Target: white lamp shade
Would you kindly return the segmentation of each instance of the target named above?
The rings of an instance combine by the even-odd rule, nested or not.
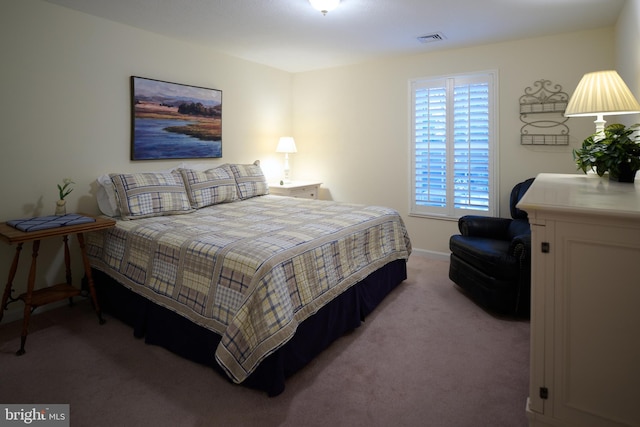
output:
[[[584,75],[570,99],[564,114],[566,117],[622,114],[630,114],[640,112],[640,105],[618,73],[612,70],[588,73]]]
[[[297,151],[294,139],[293,137],[281,137],[279,140],[276,150],[276,152],[281,153],[296,153]]]
[[[340,1],[341,0],[309,0],[309,1],[314,8],[324,14],[334,9],[339,5]]]

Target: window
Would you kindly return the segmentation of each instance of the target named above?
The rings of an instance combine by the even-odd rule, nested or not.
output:
[[[494,158],[497,148],[495,133],[495,72],[411,81],[412,146],[412,193],[411,214],[455,218],[468,214],[493,216],[497,211],[497,201],[494,186]]]

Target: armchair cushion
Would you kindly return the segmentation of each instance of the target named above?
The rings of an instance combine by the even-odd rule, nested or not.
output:
[[[450,248],[453,253],[473,267],[484,272],[488,275],[497,279],[517,279],[519,272],[519,261],[514,252],[510,250],[511,240],[500,240],[483,237],[473,237],[467,236],[455,235],[450,238]]]

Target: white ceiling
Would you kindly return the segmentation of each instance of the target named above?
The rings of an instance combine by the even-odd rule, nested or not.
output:
[[[291,72],[299,72],[344,65],[393,55],[417,53],[610,26],[614,25],[626,0],[342,0],[339,6],[325,16],[311,7],[307,0],[46,0],[52,3],[170,37],[207,46],[223,53]],[[444,34],[445,40],[426,44],[418,42],[417,37],[435,32]]]

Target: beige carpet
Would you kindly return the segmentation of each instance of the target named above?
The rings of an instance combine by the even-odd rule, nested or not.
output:
[[[269,399],[266,394],[230,384],[211,369],[180,358],[164,350],[134,338],[130,328],[107,315],[107,323],[100,327],[90,305],[86,301],[33,316],[25,356],[18,357],[20,322],[0,325],[0,403],[69,403],[71,408],[71,426],[372,426],[513,427],[526,426],[525,407],[528,386],[529,322],[494,317],[471,302],[447,277],[448,263],[413,254],[409,262],[409,279],[388,296],[360,328],[336,342],[309,365],[290,379],[283,394]]]

